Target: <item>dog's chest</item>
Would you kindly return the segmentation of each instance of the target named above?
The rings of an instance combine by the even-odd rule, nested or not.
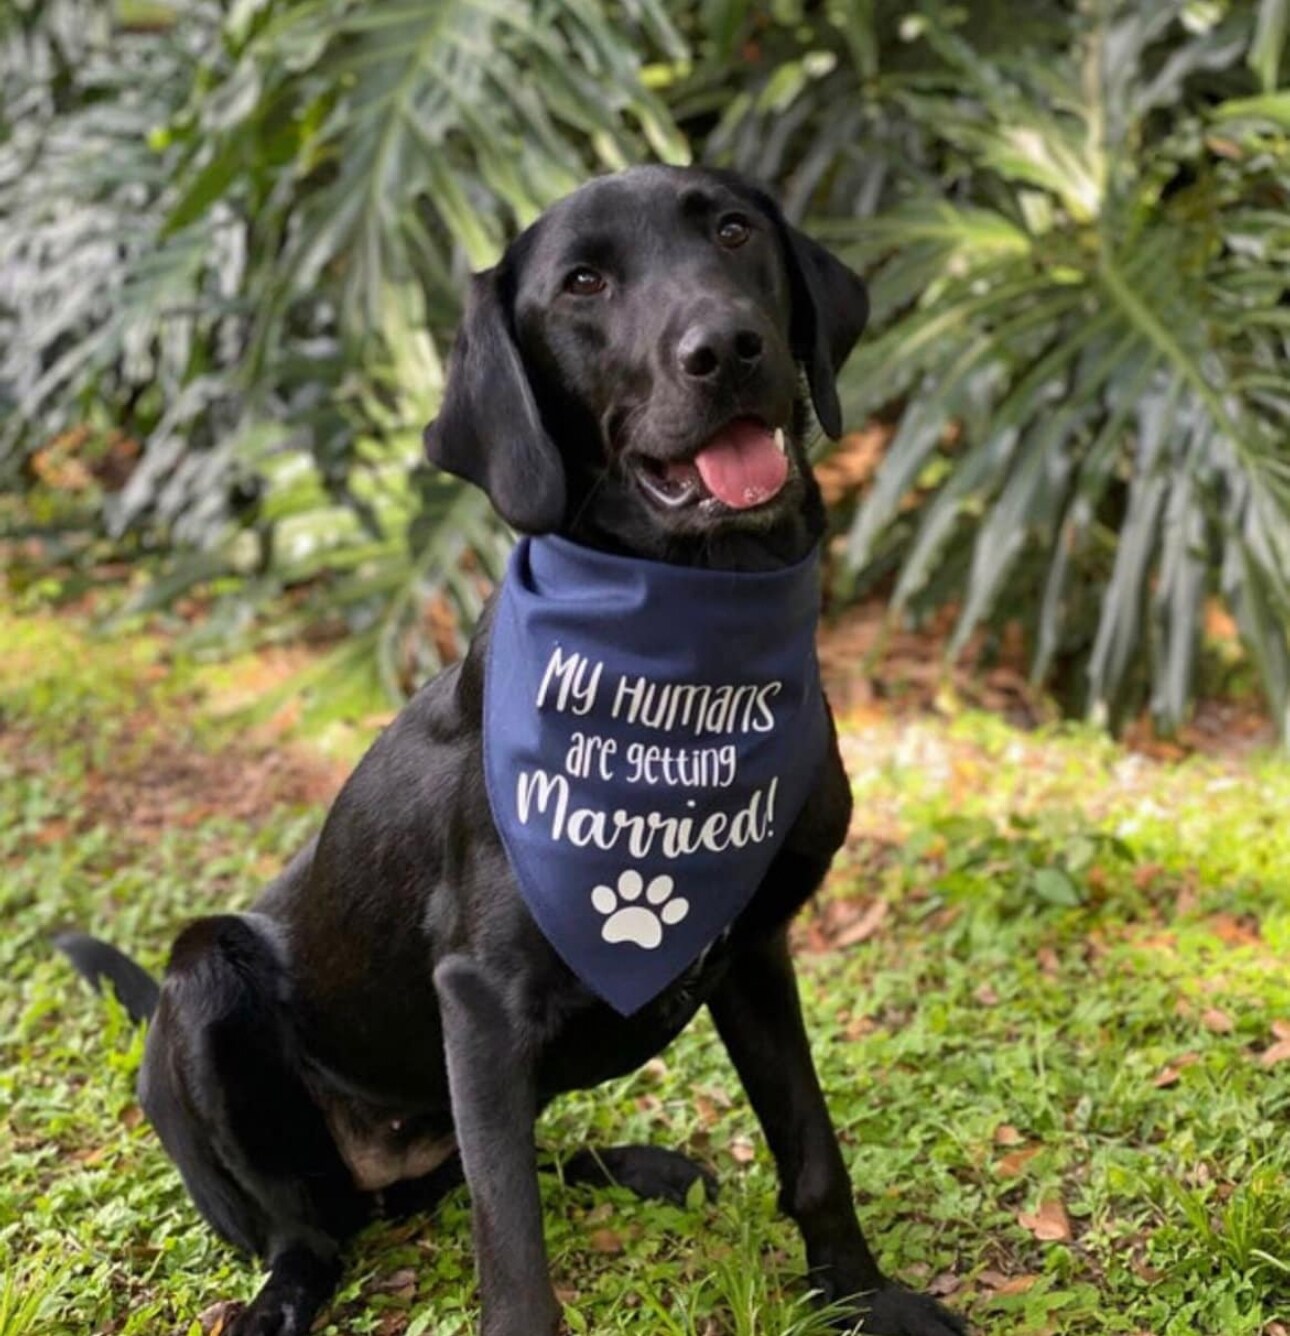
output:
[[[624,1017],[599,1000],[572,1013],[543,1046],[539,1070],[539,1087],[545,1099],[572,1089],[588,1088],[634,1071],[667,1047],[689,1024],[720,983],[726,972],[727,958],[725,944],[718,944],[663,992],[633,1015]]]
[[[686,1027],[723,982],[732,955],[746,942],[782,931],[817,887],[829,856],[803,859],[783,854],[742,915],[676,981],[638,1011],[626,1018],[579,987],[577,1001],[566,995],[555,1022],[542,1038],[539,1086],[545,1099],[571,1089],[587,1088],[634,1071],[669,1045]]]

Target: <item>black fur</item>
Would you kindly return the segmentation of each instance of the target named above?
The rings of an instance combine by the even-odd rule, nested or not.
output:
[[[338,796],[318,838],[299,854],[248,914],[200,920],[177,939],[148,1038],[141,1098],[200,1210],[222,1236],[267,1258],[271,1276],[230,1336],[302,1334],[335,1285],[342,1244],[376,1205],[395,1212],[429,1205],[464,1176],[471,1191],[485,1336],[552,1336],[560,1318],[544,1255],[533,1126],[540,1109],[556,1095],[630,1071],[665,1047],[707,1003],[762,1122],[781,1171],[783,1208],[800,1224],[814,1284],[885,1336],[950,1336],[964,1327],[936,1303],[893,1286],[876,1267],[856,1220],[852,1191],[812,1064],[787,947],[787,923],[819,884],[849,825],[850,789],[836,750],[759,890],[724,942],[638,1014],[624,1020],[587,991],[548,946],[519,897],[489,811],[482,778],[480,725],[488,615],[464,660],[425,686],[377,741]],[[868,308],[859,278],[785,222],[768,197],[730,174],[648,167],[593,182],[546,213],[474,287],[441,414],[425,435],[431,460],[482,485],[512,524],[619,551],[733,569],[764,569],[801,558],[823,534],[823,507],[804,452],[806,390],[826,431],[841,430],[834,376],[860,332]],[[652,469],[689,457],[724,424],[741,415],[788,427],[792,479],[773,501],[749,510],[662,503],[648,485]],[[573,1181],[620,1181],[645,1195],[682,1200],[702,1171],[671,1151],[624,1148],[575,1154],[565,1169]],[[152,1010],[153,996],[121,955],[76,937],[62,943],[84,974],[112,979],[138,1015]]]

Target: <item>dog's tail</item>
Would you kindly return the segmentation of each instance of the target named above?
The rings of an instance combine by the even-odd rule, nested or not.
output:
[[[138,1022],[149,1019],[156,1009],[160,994],[159,985],[142,967],[111,945],[83,933],[68,931],[53,937],[53,944],[69,958],[75,968],[100,993],[105,982],[109,983],[132,1020]]]

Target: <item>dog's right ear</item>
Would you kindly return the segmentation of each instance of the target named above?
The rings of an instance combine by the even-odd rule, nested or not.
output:
[[[566,485],[562,461],[542,422],[511,328],[499,286],[499,272],[496,268],[474,275],[464,318],[450,358],[446,392],[437,417],[425,428],[424,445],[429,462],[482,488],[499,514],[512,527],[524,533],[547,533],[560,527],[566,506]]]

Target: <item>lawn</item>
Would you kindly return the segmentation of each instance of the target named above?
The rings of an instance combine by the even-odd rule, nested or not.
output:
[[[894,716],[870,710],[843,721],[858,805],[853,838],[827,889],[797,927],[801,973],[818,1061],[848,1158],[862,1222],[888,1270],[967,1313],[979,1335],[1288,1336],[1290,1309],[1290,764],[1261,756],[1155,762],[1078,729],[1018,731],[985,714]],[[249,1297],[260,1275],[202,1226],[136,1105],[132,1084],[143,1040],[113,1003],[95,998],[48,948],[49,932],[73,923],[103,934],[158,968],[176,926],[197,913],[244,904],[317,824],[338,767],[306,741],[258,733],[226,711],[237,669],[199,669],[149,638],[101,642],[66,618],[0,612],[0,903],[4,916],[0,1005],[0,1272],[0,1336],[218,1331],[222,1300]],[[641,1139],[686,1149],[713,1165],[724,1187],[719,1203],[671,1209],[549,1182],[544,1186],[551,1260],[570,1331],[749,1336],[822,1333],[805,1306],[799,1242],[774,1211],[774,1175],[754,1120],[706,1019],[659,1059],[624,1081],[561,1101],[543,1119],[541,1141],[553,1148]],[[466,1195],[458,1192],[434,1218],[370,1228],[354,1251],[343,1289],[319,1331],[414,1336],[470,1332],[475,1307]]]

